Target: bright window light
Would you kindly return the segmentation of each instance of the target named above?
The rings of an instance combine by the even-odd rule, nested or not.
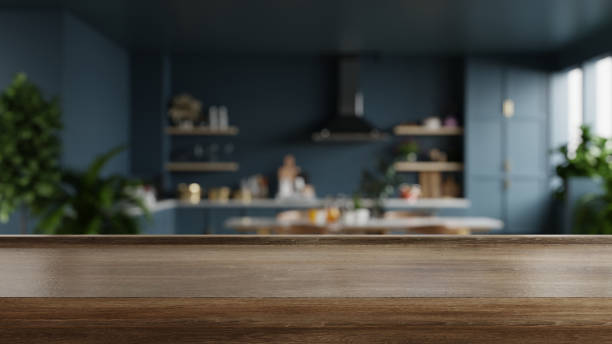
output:
[[[598,135],[608,138],[612,137],[612,57],[606,57],[596,62],[595,68],[596,76],[596,131]]]
[[[568,95],[567,99],[568,103],[568,152],[573,155],[580,142],[580,127],[583,122],[583,72],[579,67],[568,72]]]

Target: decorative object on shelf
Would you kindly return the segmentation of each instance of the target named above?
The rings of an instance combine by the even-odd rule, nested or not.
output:
[[[208,119],[209,127],[213,130],[219,130],[219,108],[216,106],[210,106],[209,108],[208,115]]]
[[[448,159],[447,154],[444,152],[436,148],[429,150],[429,156],[431,160],[431,161],[442,162],[446,162]]]
[[[228,202],[230,198],[231,190],[230,188],[226,186],[221,186],[223,187],[217,187],[209,189],[208,194],[208,199],[211,201],[215,201],[224,203]]]
[[[441,122],[440,118],[435,116],[430,116],[432,117],[428,117],[423,120],[423,126],[428,129],[432,130],[436,130],[441,128]]]
[[[251,202],[253,198],[252,194],[249,189],[240,187],[242,188],[239,189],[234,191],[232,198],[241,202],[245,203],[249,203]]]
[[[418,160],[419,145],[415,140],[411,140],[409,141],[405,141],[400,144],[396,147],[396,151],[400,158],[400,159],[413,162]]]
[[[218,129],[224,131],[222,130],[227,130],[229,126],[229,117],[228,108],[225,106],[220,106],[218,110]]]
[[[174,97],[168,113],[174,125],[184,128],[191,128],[201,119],[202,103],[189,94],[181,94]]]
[[[419,183],[421,187],[422,195],[425,198],[438,198],[442,196],[442,189],[441,191],[442,183],[442,174],[439,172],[420,172],[419,175]]]
[[[455,198],[459,197],[461,193],[461,190],[459,184],[456,180],[454,176],[450,175],[445,177],[442,186],[442,194],[444,197]]]
[[[412,185],[403,183],[404,184],[400,184],[399,189],[400,193],[400,197],[407,200],[415,201],[420,197],[421,193],[421,189],[420,185],[416,184]]]
[[[269,194],[268,179],[261,174],[257,174],[241,180],[240,184],[241,186],[241,190],[245,190],[254,198],[260,199],[267,198]]]
[[[43,216],[37,227],[38,232],[46,234],[139,234],[139,221],[129,214],[127,210],[132,207],[138,207],[148,218],[150,214],[142,199],[135,196],[133,189],[143,184],[139,181],[128,179],[115,174],[105,178],[99,175],[107,162],[124,149],[124,147],[118,147],[96,158],[84,172],[63,171],[61,182],[53,196],[46,204]]]
[[[450,115],[445,118],[443,123],[445,128],[456,128],[459,126],[458,121],[458,120],[454,115]]]
[[[0,222],[7,222],[10,216],[17,208],[21,208],[21,233],[26,234],[28,211],[38,213],[42,204],[48,200],[56,192],[55,188],[61,178],[61,172],[59,165],[61,146],[59,135],[61,127],[61,114],[58,99],[46,100],[37,86],[29,81],[25,74],[21,73],[16,75],[11,84],[0,96]]]
[[[179,198],[181,201],[188,202],[193,204],[197,204],[200,202],[202,194],[202,190],[199,184],[195,183],[191,183],[188,185],[185,183],[180,183],[178,186]]]

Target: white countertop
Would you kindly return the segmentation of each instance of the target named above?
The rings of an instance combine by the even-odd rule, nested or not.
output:
[[[442,217],[434,216],[432,217],[417,217],[398,219],[371,219],[364,223],[360,224],[344,224],[340,222],[330,224],[326,223],[322,224],[316,224],[306,221],[292,220],[294,221],[280,220],[273,217],[240,217],[228,219],[225,223],[226,227],[237,229],[250,230],[254,230],[258,228],[279,228],[303,225],[328,228],[333,232],[342,232],[361,229],[365,228],[370,229],[375,228],[395,230],[410,230],[411,228],[432,227],[457,228],[468,228],[475,231],[481,231],[498,230],[502,229],[504,225],[502,221],[497,219],[482,217]]]
[[[304,209],[321,207],[325,206],[327,201],[325,199],[305,200],[255,199],[249,202],[245,202],[237,200],[230,200],[225,202],[215,201],[203,200],[198,203],[193,203],[181,201],[174,199],[157,201],[154,205],[149,207],[152,213],[169,209],[178,208],[235,208],[258,209]],[[384,200],[384,209],[391,209],[405,210],[416,209],[428,210],[447,209],[467,209],[470,205],[470,201],[462,198],[443,198],[429,199],[407,200],[396,198]],[[371,207],[374,201],[370,199],[363,199],[361,203],[366,207]],[[130,214],[137,215],[142,213],[137,209],[129,209]],[[347,201],[352,203],[352,198]]]

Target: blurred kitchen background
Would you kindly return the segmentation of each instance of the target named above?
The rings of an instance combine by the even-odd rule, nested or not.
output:
[[[504,233],[509,234],[612,233],[612,182],[612,144],[606,140],[612,136],[612,2],[604,0],[555,0],[281,1],[265,0],[49,1],[0,1],[0,87],[0,206],[0,234],[35,233],[93,234],[132,233],[155,234],[295,234]]]

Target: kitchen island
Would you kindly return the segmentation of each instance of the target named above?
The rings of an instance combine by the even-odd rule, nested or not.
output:
[[[0,236],[0,334],[6,343],[231,343],[355,342],[452,343],[605,343],[612,334],[612,238],[592,236],[156,236]]]

